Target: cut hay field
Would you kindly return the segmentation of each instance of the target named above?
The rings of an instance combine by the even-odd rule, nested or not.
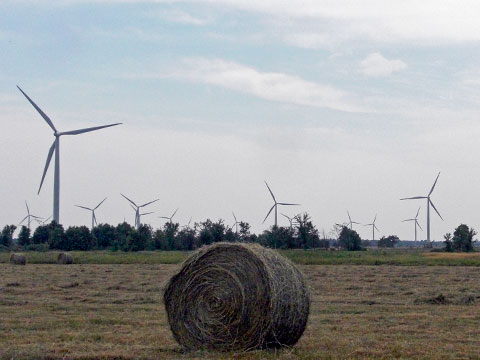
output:
[[[388,265],[409,266],[416,265],[439,266],[480,266],[480,252],[468,253],[456,253],[432,252],[422,249],[376,249],[365,251],[354,251],[294,250],[279,250],[279,252],[297,264],[306,265]],[[113,252],[108,250],[102,251],[74,251],[69,253],[73,255],[75,264],[179,264],[188,256],[190,252],[174,251]],[[59,251],[38,252],[32,251],[23,253],[27,255],[27,262],[31,264],[56,264]],[[0,252],[0,263],[9,263],[10,252]]]
[[[0,265],[0,359],[49,359],[56,358],[79,359],[295,359],[405,358],[438,359],[478,358],[480,351],[480,267],[416,266],[387,266],[327,265],[301,266],[311,288],[312,304],[308,327],[297,346],[291,349],[233,354],[203,352],[183,353],[171,336],[162,302],[163,285],[179,265],[164,264],[78,264],[67,266],[43,264],[29,264],[22,266]]]

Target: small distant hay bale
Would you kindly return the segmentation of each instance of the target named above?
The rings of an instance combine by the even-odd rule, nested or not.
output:
[[[241,351],[294,345],[304,332],[308,319],[310,303],[309,292],[302,274],[291,262],[274,251],[255,244],[224,243],[203,247],[185,260],[179,272],[172,277],[165,288],[164,301],[171,329],[176,340],[187,350],[207,349],[223,351]]]
[[[73,257],[69,254],[65,253],[61,253],[58,255],[57,262],[59,264],[73,264]]]
[[[12,253],[10,257],[10,263],[16,265],[26,265],[26,256],[22,254],[20,254]]]

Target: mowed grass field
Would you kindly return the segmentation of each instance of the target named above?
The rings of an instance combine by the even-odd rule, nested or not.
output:
[[[463,266],[432,266],[300,265],[311,289],[312,303],[308,326],[298,345],[290,349],[229,354],[209,352],[184,353],[171,335],[162,301],[162,294],[165,283],[180,265],[172,264],[77,264],[66,266],[47,264],[28,264],[24,267],[1,263],[0,271],[0,359],[232,359],[299,359],[404,358],[439,359],[478,358],[480,353],[480,268]]]

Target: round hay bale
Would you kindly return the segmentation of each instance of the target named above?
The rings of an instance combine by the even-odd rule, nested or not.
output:
[[[291,262],[274,251],[256,244],[219,243],[209,246],[204,246],[185,260],[179,272],[172,277],[165,288],[164,301],[171,329],[176,340],[187,350],[208,349],[224,351],[241,351],[272,347],[291,346],[297,342],[303,333],[308,319],[310,302],[308,289],[302,274]]]
[[[26,265],[26,256],[22,254],[20,254],[12,253],[10,257],[10,263],[16,265]]]
[[[58,255],[57,262],[59,264],[73,264],[73,257],[69,254],[65,253],[61,253]]]

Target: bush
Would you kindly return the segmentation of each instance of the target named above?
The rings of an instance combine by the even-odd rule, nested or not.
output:
[[[96,247],[101,250],[107,248],[112,247],[115,240],[115,227],[111,225],[107,224],[100,224],[92,229],[92,234],[95,239],[96,243]]]
[[[6,248],[10,248],[12,246],[13,238],[13,234],[17,227],[14,225],[6,225],[0,234],[0,245]]]
[[[398,236],[394,235],[391,235],[386,237],[384,236],[379,239],[377,245],[378,247],[389,248],[394,248],[396,244],[400,241]]]
[[[88,227],[84,226],[76,227],[78,226],[74,226],[68,228],[64,236],[65,241],[59,249],[67,251],[76,250],[84,251],[93,249],[95,242],[93,237]]]
[[[453,241],[453,249],[456,251],[469,252],[473,251],[473,238],[477,233],[472,227],[471,229],[466,225],[461,223],[455,230],[452,241]]]
[[[18,245],[24,247],[29,245],[30,243],[30,230],[28,227],[24,226],[22,226],[18,238]]]

